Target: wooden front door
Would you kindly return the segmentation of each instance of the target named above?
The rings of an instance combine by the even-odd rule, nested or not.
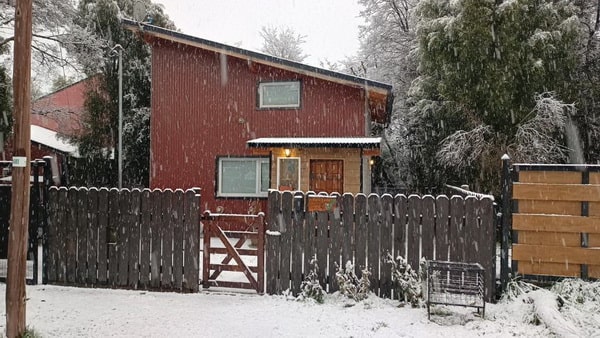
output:
[[[341,194],[344,192],[343,187],[343,160],[310,160],[310,190],[317,193],[322,192],[332,193],[333,192],[337,192]]]

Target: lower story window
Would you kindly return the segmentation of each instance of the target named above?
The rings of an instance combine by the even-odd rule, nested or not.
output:
[[[270,169],[269,158],[247,157],[223,157],[218,159],[218,188],[217,195],[224,197],[266,197],[270,184]]]

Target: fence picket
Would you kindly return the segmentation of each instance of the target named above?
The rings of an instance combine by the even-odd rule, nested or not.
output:
[[[119,221],[117,225],[117,238],[116,247],[118,259],[117,285],[123,287],[128,285],[129,250],[128,246],[129,240],[129,234],[132,226],[131,221],[131,204],[132,204],[130,191],[124,189],[119,192],[119,204],[118,208],[119,212]]]
[[[161,288],[164,289],[170,289],[172,286],[172,280],[173,274],[172,270],[173,264],[173,221],[171,217],[173,206],[172,202],[173,190],[168,189],[162,192],[162,204],[163,216],[161,229],[162,245],[162,265]]]
[[[395,259],[399,256],[406,258],[406,244],[407,236],[406,232],[407,222],[407,211],[408,201],[406,195],[396,195],[394,198],[394,205],[393,212],[394,210],[393,221],[393,245],[394,249],[393,258]]]
[[[477,217],[478,198],[471,196],[467,196],[465,199],[465,203],[464,235],[464,261],[469,263],[477,261],[478,255],[478,249],[479,235],[481,231],[479,228],[479,223]]]
[[[464,200],[462,196],[452,196],[450,203],[450,231],[449,235],[450,249],[449,260],[451,261],[464,262],[464,243],[465,239],[464,228]]]
[[[341,244],[341,255],[340,268],[345,269],[347,262],[352,262],[354,255],[354,196],[346,192],[342,197],[341,211],[342,215]]]
[[[57,255],[58,251],[58,246],[62,239],[56,234],[59,226],[58,222],[59,218],[59,208],[58,189],[55,187],[51,187],[48,193],[47,216],[48,214],[47,241],[48,250],[47,263],[47,277],[49,282],[53,282],[57,280],[57,267],[58,259]]]
[[[296,192],[294,195],[292,215],[293,219],[292,226],[292,242],[291,246],[292,250],[291,265],[291,286],[292,294],[296,297],[299,293],[302,280],[303,249],[304,237],[303,226],[305,214],[304,207],[305,206],[304,199],[304,194],[301,192]]]
[[[370,288],[377,296],[379,293],[379,284],[380,276],[379,265],[381,252],[380,243],[381,230],[380,225],[381,205],[379,196],[374,194],[370,194],[367,203],[368,210],[367,241],[367,262],[370,273]]]
[[[422,199],[422,209],[421,232],[421,253],[420,258],[424,258],[430,260],[434,258],[435,230],[435,200],[433,196],[429,195],[425,195]]]
[[[68,189],[65,187],[60,187],[58,194],[58,217],[59,217],[57,225],[57,238],[62,240],[57,246],[57,258],[59,263],[57,265],[57,281],[60,283],[66,283],[66,271],[68,255],[67,254],[67,241],[68,215],[70,211],[68,209]]]
[[[422,210],[422,200],[420,196],[414,195],[410,195],[408,198],[407,241],[407,255],[406,260],[414,270],[418,268],[420,259],[420,221]]]
[[[161,259],[162,255],[161,245],[162,241],[161,232],[162,224],[162,204],[163,200],[162,195],[162,191],[158,189],[154,189],[151,193],[150,200],[151,198],[152,218],[150,227],[151,233],[151,256],[150,261],[151,277],[150,284],[152,288],[159,288],[161,279],[161,269],[162,263]]]
[[[108,241],[109,203],[108,199],[109,197],[109,190],[106,188],[101,188],[98,192],[98,254],[97,252],[98,261],[97,268],[98,266],[97,276],[99,284],[106,284],[107,280],[108,264]]]
[[[495,257],[496,249],[496,237],[495,216],[493,204],[493,199],[486,197],[478,201],[477,209],[477,214],[479,218],[480,225],[479,230],[478,252],[479,261],[485,270],[486,278],[486,300],[491,303],[494,299],[496,280],[496,261]]]
[[[134,289],[138,287],[139,277],[140,235],[140,213],[141,191],[138,189],[133,189],[129,195],[130,203],[130,207],[128,215],[128,241],[127,245],[128,249],[128,287]]]
[[[66,230],[66,283],[72,284],[76,282],[77,258],[77,188],[71,187],[68,191],[67,201],[68,219]]]
[[[77,250],[76,279],[76,284],[85,284],[87,273],[87,259],[88,243],[87,239],[88,235],[87,202],[88,196],[88,192],[87,188],[80,188],[77,193],[76,199],[77,211],[76,216]]]
[[[329,234],[330,250],[328,256],[328,277],[329,292],[335,292],[339,290],[339,287],[336,278],[336,265],[340,265],[340,253],[342,240],[341,218],[340,206],[342,202],[342,198],[337,192],[331,195],[336,197],[336,205],[335,209],[329,212],[329,219],[330,229]]]
[[[281,214],[283,217],[280,222],[280,245],[281,250],[280,252],[279,267],[280,275],[279,273],[281,289],[286,290],[290,288],[291,255],[292,227],[292,218],[293,194],[289,191],[284,191],[281,196],[282,205],[281,210]]]
[[[88,237],[87,274],[86,279],[88,284],[93,285],[97,285],[98,256],[97,257],[98,249],[98,188],[93,187],[88,190],[88,196],[87,203],[88,207],[87,211],[88,221],[88,225],[87,229]]]
[[[140,288],[145,288],[149,286],[150,270],[150,259],[151,237],[152,211],[152,207],[150,195],[151,191],[148,189],[143,189],[140,196],[140,214],[141,218],[140,225],[140,235],[139,280],[139,284]]]
[[[280,212],[280,194],[275,191],[270,191],[268,197],[268,210],[271,210],[268,214],[266,244],[266,291],[269,294],[274,294],[279,293],[278,287],[279,281],[278,277],[279,273],[279,256],[280,246],[279,225],[277,222],[278,215]]]
[[[384,298],[390,298],[392,289],[392,265],[390,261],[393,253],[393,222],[392,218],[393,214],[393,197],[388,194],[384,194],[381,198],[381,218],[380,249],[381,257],[380,262],[381,266],[380,281],[380,296]]]
[[[199,242],[200,238],[199,219],[199,195],[197,196],[195,190],[187,190],[184,195],[184,248],[185,252],[184,261],[184,270],[183,289],[186,291],[197,292],[199,288],[199,261],[200,247]]]
[[[315,249],[318,267],[318,279],[320,284],[324,290],[327,290],[327,284],[326,280],[327,270],[327,255],[329,243],[327,234],[329,226],[329,213],[325,211],[318,211],[320,212],[315,212],[316,216],[316,226]]]
[[[362,270],[367,268],[367,261],[366,263],[367,255],[366,253],[367,247],[367,198],[364,194],[358,194],[355,198],[355,236],[356,240],[355,253],[355,273],[358,277],[362,276]]]
[[[183,281],[183,190],[177,189],[174,193],[172,200],[171,222],[173,223],[173,287],[177,290],[181,290]]]
[[[435,259],[445,261],[449,259],[449,232],[450,202],[447,196],[442,196],[436,197],[436,209],[435,232]]]
[[[111,188],[109,192],[108,221],[107,227],[108,229],[107,233],[108,249],[108,281],[110,286],[116,286],[118,281],[117,279],[118,265],[117,241],[119,221],[119,190],[115,188]]]

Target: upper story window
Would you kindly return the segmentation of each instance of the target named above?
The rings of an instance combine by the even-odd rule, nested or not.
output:
[[[270,165],[269,158],[247,157],[222,157],[218,159],[218,186],[217,195],[220,197],[267,197],[267,193],[270,185]]]
[[[288,81],[286,82],[260,82],[258,88],[258,108],[296,108],[300,107],[300,90],[301,88],[300,81]]]

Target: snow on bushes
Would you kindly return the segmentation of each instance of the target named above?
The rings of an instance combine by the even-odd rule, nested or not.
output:
[[[301,293],[299,298],[303,300],[308,299],[312,299],[321,304],[324,302],[324,298],[325,292],[319,282],[318,277],[318,271],[319,269],[317,260],[315,255],[311,260],[310,264],[311,268],[308,274],[305,279],[301,284]]]
[[[397,298],[404,304],[411,304],[412,307],[418,307],[423,305],[423,291],[422,282],[424,279],[422,274],[412,269],[412,268],[405,258],[399,256],[394,260],[391,255],[388,255],[387,262],[392,264],[392,276]],[[420,269],[422,273],[426,270],[425,266],[427,261],[421,259],[421,265]]]
[[[341,295],[342,294],[353,300],[358,302],[368,298],[370,283],[369,279],[370,273],[367,269],[363,269],[361,278],[359,279],[354,272],[354,266],[350,260],[346,264],[345,269],[343,269],[336,264],[336,280],[338,284]]]

